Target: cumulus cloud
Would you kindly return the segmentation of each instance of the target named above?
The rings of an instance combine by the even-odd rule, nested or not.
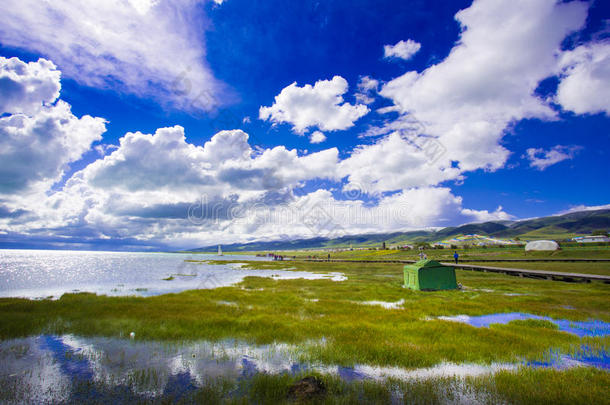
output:
[[[471,6],[457,13],[456,18],[462,29],[459,40],[445,59],[421,72],[410,71],[384,85],[379,94],[393,100],[402,115],[408,115],[424,125],[424,134],[435,137],[446,149],[445,164],[438,167],[446,169],[455,161],[463,171],[482,169],[493,171],[503,167],[510,152],[501,145],[501,139],[511,124],[525,118],[555,119],[556,113],[546,102],[534,94],[540,81],[555,74],[561,42],[567,35],[583,26],[587,12],[587,4],[583,2],[564,3],[552,0],[483,1],[475,0]]]
[[[271,217],[273,220],[260,226],[257,231],[267,235],[269,239],[277,238],[278,227],[292,237],[338,237],[347,234],[355,234],[400,231],[429,227],[446,226],[453,223],[462,223],[473,218],[471,210],[463,210],[461,197],[454,195],[448,187],[423,187],[403,190],[398,193],[382,197],[376,205],[369,205],[358,199],[336,200],[330,191],[321,189],[296,198],[282,208],[286,216]]]
[[[462,199],[452,194],[448,188],[420,188],[406,190],[390,196],[383,197],[377,205],[371,206],[360,200],[336,200],[330,191],[321,189],[299,196],[293,196],[280,204],[258,204],[242,206],[238,211],[239,215],[224,219],[218,225],[212,226],[206,223],[205,231],[195,228],[188,229],[189,238],[204,244],[211,244],[227,241],[271,240],[310,237],[339,237],[348,234],[399,231],[435,226],[444,226],[456,222],[463,222],[472,217],[462,214]]]
[[[540,148],[530,148],[526,150],[526,154],[522,156],[530,161],[530,166],[539,170],[542,171],[555,164],[565,160],[570,160],[574,158],[576,153],[581,149],[581,147],[575,146],[567,146],[557,145],[547,150]]]
[[[325,141],[326,141],[327,138],[326,137],[322,132],[318,131],[314,131],[310,136],[310,142],[313,144],[321,143]]]
[[[268,120],[274,123],[291,123],[294,131],[303,135],[310,127],[316,127],[323,131],[343,130],[352,127],[357,120],[369,112],[369,108],[361,104],[352,105],[344,101],[343,96],[348,90],[348,82],[340,76],[335,76],[330,80],[319,80],[312,86],[308,84],[302,87],[297,86],[296,82],[286,87],[275,97],[274,104],[269,107],[261,107],[259,111],[259,119]]]
[[[408,41],[401,40],[394,45],[384,45],[384,58],[396,58],[400,59],[407,60],[411,59],[421,48],[421,44],[411,39],[406,40]]]
[[[359,199],[336,199],[329,190],[320,189],[297,196],[293,192],[305,179],[329,177],[337,165],[337,149],[330,149],[302,157],[280,146],[254,154],[247,144],[247,134],[237,130],[220,132],[202,147],[187,143],[182,127],[160,128],[153,134],[129,133],[124,136],[118,149],[73,175],[62,189],[35,206],[35,215],[6,209],[4,228],[16,235],[20,232],[43,237],[39,233],[59,235],[66,240],[79,240],[84,243],[108,240],[182,248],[209,244],[251,240],[324,236],[331,237],[350,234],[411,229],[462,222],[470,216],[463,214],[462,201],[447,188],[424,187],[407,189],[395,194],[381,197],[376,205],[370,205]],[[170,143],[176,155],[165,158]],[[221,148],[225,155],[217,156]]]
[[[60,87],[60,72],[52,62],[41,58],[36,62],[25,63],[17,58],[8,58],[0,57],[0,111],[4,113],[21,113],[29,115],[35,114],[45,105],[51,104],[59,97]]]
[[[13,199],[25,194],[43,193],[61,178],[69,163],[76,161],[89,150],[93,142],[101,139],[101,135],[105,130],[105,121],[101,118],[94,118],[90,116],[77,117],[72,114],[70,105],[61,100],[57,101],[60,87],[59,74],[52,62],[42,59],[37,62],[25,63],[15,58],[10,59],[0,58],[0,86],[10,90],[0,92],[0,112],[5,114],[0,120],[0,195],[9,196]]]
[[[431,161],[423,145],[394,133],[369,148],[359,148],[341,163],[338,148],[329,148],[316,153],[300,154],[283,146],[254,150],[249,143],[249,134],[237,129],[220,131],[202,146],[189,142],[182,126],[160,128],[153,133],[128,132],[120,140],[118,146],[101,144],[94,148],[102,156],[68,178],[62,186],[56,184],[69,166],[91,148],[92,142],[100,140],[105,128],[104,119],[86,116],[79,118],[73,115],[68,104],[53,95],[60,90],[59,76],[50,62],[40,61],[33,64],[4,60],[2,69],[13,82],[28,87],[27,92],[15,91],[1,100],[8,111],[30,111],[32,116],[21,112],[4,114],[0,119],[0,152],[3,164],[0,168],[0,226],[11,241],[26,238],[34,243],[86,246],[117,243],[139,248],[157,246],[183,248],[215,243],[268,239],[326,236],[411,229],[462,222],[472,214],[462,208],[462,200],[447,188],[432,186],[444,177],[425,180],[419,170]],[[304,191],[308,181],[320,179],[340,185],[343,177],[349,178],[344,199],[339,199],[329,190]],[[364,202],[360,194],[360,184],[379,193],[376,206]],[[383,192],[395,188],[402,190],[389,195]],[[27,74],[44,79],[31,80]]]
[[[556,73],[558,64],[575,58],[561,55],[560,46],[565,36],[583,26],[586,15],[586,3],[558,3],[552,0],[505,2],[488,2],[475,0],[472,6],[459,12],[456,17],[462,28],[460,39],[445,60],[428,68],[420,73],[411,71],[383,85],[380,94],[394,101],[394,105],[377,111],[388,116],[381,125],[368,128],[359,137],[382,137],[371,144],[358,147],[340,165],[340,173],[348,178],[347,189],[361,188],[370,193],[380,193],[412,187],[434,186],[449,180],[462,181],[465,172],[480,169],[492,171],[503,167],[510,153],[502,144],[502,138],[515,122],[530,117],[553,120],[557,114],[548,103],[536,96],[535,91],[540,81]],[[562,150],[553,151],[551,157],[571,156],[574,151]],[[370,87],[379,85],[375,82]]]
[[[248,144],[248,135],[239,130],[221,131],[202,147],[187,142],[182,127],[158,129],[154,134],[128,133],[121,139],[120,146],[109,155],[92,163],[68,179],[60,190],[47,197],[22,202],[19,206],[5,206],[1,211],[7,213],[0,218],[4,230],[15,233],[54,234],[61,238],[80,237],[83,241],[109,239],[123,240],[134,239],[153,243],[184,247],[187,240],[205,240],[212,235],[226,241],[255,234],[258,227],[271,220],[258,218],[260,211],[269,212],[294,200],[293,190],[309,179],[333,177],[339,152],[334,148],[302,156],[295,151],[280,147],[254,152]],[[276,234],[286,231],[277,220]],[[29,210],[18,211],[17,207]]]
[[[392,134],[371,145],[360,146],[353,151],[350,156],[339,164],[339,173],[343,176],[347,176],[348,182],[345,189],[361,189],[369,194],[382,193],[388,191],[435,185],[447,180],[460,178],[460,168],[445,167],[441,164],[443,155],[435,156],[439,152],[445,153],[437,148],[434,138],[415,138],[411,139],[403,137],[397,132],[393,132]]]
[[[205,51],[200,30],[205,21],[197,1],[193,0],[168,1],[164,0],[89,0],[84,2],[75,0],[45,2],[42,6],[38,0],[5,0],[0,5],[0,39],[3,45],[17,47],[43,55],[57,63],[65,75],[85,85],[156,98],[161,103],[192,111],[211,109],[221,104],[222,84],[215,79],[205,60]]]
[[[159,128],[154,134],[128,133],[121,138],[119,147],[103,159],[93,162],[78,175],[83,181],[93,188],[124,193],[135,193],[140,192],[170,194],[177,197],[181,194],[188,199],[202,195],[217,197],[227,197],[241,191],[252,191],[260,194],[268,191],[296,185],[300,182],[313,178],[332,176],[338,160],[338,150],[334,148],[300,157],[295,150],[289,150],[282,146],[264,150],[258,154],[254,153],[248,142],[248,134],[240,130],[221,131],[203,146],[198,146],[188,143],[182,127]]]
[[[578,114],[592,113],[593,114],[602,112],[610,116],[610,41],[604,41],[580,46],[572,50],[563,53],[559,64],[560,68],[560,81],[555,100],[565,109]]]

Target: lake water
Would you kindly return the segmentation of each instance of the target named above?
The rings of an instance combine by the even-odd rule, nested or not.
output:
[[[336,281],[345,280],[344,276],[338,273],[322,274],[301,271],[277,270],[260,270],[244,269],[240,264],[232,263],[222,264],[194,263],[187,260],[270,260],[263,257],[241,255],[189,254],[167,253],[101,252],[77,251],[29,250],[0,250],[0,297],[49,298],[59,298],[62,294],[70,292],[90,292],[112,296],[129,295],[147,296],[178,292],[191,289],[202,289],[233,285],[248,276],[270,277],[277,279],[330,279]]]

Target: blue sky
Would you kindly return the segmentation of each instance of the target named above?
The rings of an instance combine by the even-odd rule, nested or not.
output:
[[[609,204],[607,181],[610,138],[610,6],[601,1],[509,0],[442,1],[261,1],[129,0],[69,2],[41,7],[37,1],[8,1],[0,5],[0,158],[0,247],[19,246],[129,249],[184,248],[220,243],[407,230],[484,221],[528,218]]]

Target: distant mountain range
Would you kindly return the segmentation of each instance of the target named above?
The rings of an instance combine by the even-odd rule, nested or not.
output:
[[[587,235],[599,230],[610,231],[610,209],[574,212],[562,215],[515,221],[496,221],[480,223],[473,223],[455,227],[449,227],[434,231],[421,230],[417,231],[356,235],[347,236],[331,239],[323,237],[285,241],[270,241],[223,245],[223,251],[260,251],[326,248],[354,247],[366,247],[379,246],[385,241],[387,246],[392,245],[425,242],[436,242],[462,235],[478,234],[495,238],[518,238],[522,240],[551,239],[559,240],[581,235]],[[189,251],[216,252],[219,246],[215,245],[193,249]]]

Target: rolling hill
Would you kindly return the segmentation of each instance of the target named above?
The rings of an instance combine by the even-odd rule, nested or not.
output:
[[[518,237],[523,240],[548,239],[567,239],[575,236],[586,235],[598,230],[610,231],[610,209],[590,211],[581,211],[560,215],[515,221],[503,221],[465,224],[457,227],[449,227],[434,231],[421,230],[415,231],[356,235],[351,235],[333,239],[321,238],[300,239],[285,241],[264,241],[223,245],[224,251],[258,251],[348,247],[352,245],[356,247],[378,246],[384,242],[389,245],[424,242],[435,242],[463,235],[477,234],[497,238],[514,238]],[[212,252],[217,251],[217,245],[193,249],[189,251]]]

